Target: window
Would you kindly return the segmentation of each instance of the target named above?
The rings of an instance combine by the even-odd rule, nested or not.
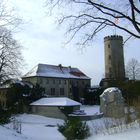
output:
[[[55,79],[53,79],[53,84],[55,84]]]
[[[64,95],[64,88],[60,88],[60,95]]]
[[[83,86],[85,83],[83,80],[82,82]]]
[[[66,80],[64,80],[64,84],[66,84]]]
[[[71,89],[70,87],[69,92],[72,93],[72,88]]]
[[[44,83],[43,82],[43,79],[41,77],[40,79],[40,84]]]
[[[110,48],[110,44],[108,44],[108,48]]]
[[[77,81],[76,83],[78,87],[79,82]]]
[[[49,84],[49,79],[46,79],[46,84]]]
[[[61,80],[59,80],[59,84],[61,84]]]
[[[55,95],[55,88],[51,88],[51,95]]]

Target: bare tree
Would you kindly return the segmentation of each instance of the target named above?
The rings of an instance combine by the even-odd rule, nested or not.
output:
[[[140,15],[140,1],[138,0],[125,0],[121,1],[115,0],[109,1],[111,0],[47,0],[47,5],[52,8],[59,7],[61,4],[62,8],[62,15],[59,19],[59,23],[61,24],[66,21],[68,21],[68,27],[67,32],[68,32],[70,36],[70,40],[69,41],[73,40],[76,36],[76,35],[81,36],[81,40],[77,42],[79,46],[80,45],[84,46],[91,42],[92,39],[100,32],[104,29],[108,27],[112,27],[128,33],[129,37],[128,38],[132,37],[131,36],[139,39],[140,37],[140,19],[139,21]]]
[[[21,22],[22,21],[15,13],[14,9],[9,7],[6,2],[5,0],[0,0],[0,83],[7,79],[12,77],[19,76],[20,72],[21,62],[23,61],[21,53],[21,47],[18,43],[13,37],[12,35],[13,29],[18,26]]]
[[[0,0],[0,27],[8,27],[6,28],[11,29],[12,27],[12,29],[16,27],[21,23],[22,23],[21,17],[20,19],[19,17],[15,11],[14,8],[13,8],[9,6],[8,5],[5,0]]]
[[[126,69],[126,74],[128,77],[129,78],[133,80],[139,79],[140,77],[140,63],[137,61],[139,60],[137,60],[133,58],[130,60],[129,61],[127,64]]]
[[[12,31],[10,31],[5,28],[0,28],[0,82],[1,82],[8,79],[12,77],[19,76],[20,72],[21,64],[23,60],[22,58],[21,51],[21,47],[15,39],[13,39],[11,32]]]

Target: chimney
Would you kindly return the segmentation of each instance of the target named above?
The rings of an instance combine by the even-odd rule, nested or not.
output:
[[[62,68],[62,64],[60,64],[58,65],[61,71],[63,72]]]
[[[70,73],[71,71],[71,66],[68,67],[69,71]]]
[[[61,68],[62,68],[62,64],[57,65]]]

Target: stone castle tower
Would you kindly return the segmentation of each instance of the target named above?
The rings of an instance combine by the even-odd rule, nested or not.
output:
[[[113,79],[118,80],[123,80],[125,79],[125,75],[124,60],[123,43],[123,37],[121,36],[115,35],[111,35],[113,36],[108,36],[104,38],[104,42],[105,58],[105,78]]]

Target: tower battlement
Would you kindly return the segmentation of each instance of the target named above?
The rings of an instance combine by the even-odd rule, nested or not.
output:
[[[105,41],[116,40],[123,40],[123,37],[119,35],[110,35],[112,36],[108,36],[104,37],[104,43]]]

